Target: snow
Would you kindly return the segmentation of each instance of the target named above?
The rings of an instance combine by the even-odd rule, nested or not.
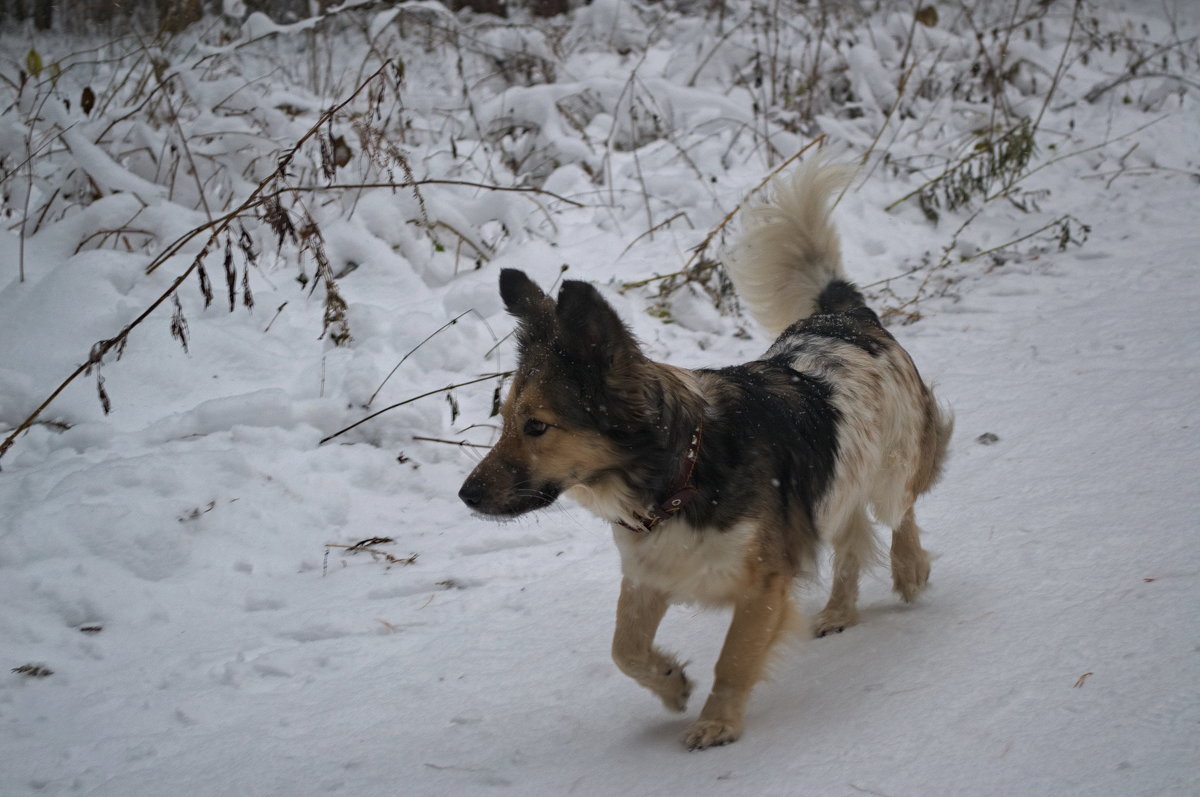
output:
[[[679,270],[695,247],[769,170],[761,142],[809,139],[774,123],[752,136],[741,124],[766,125],[745,82],[734,87],[752,25],[725,39],[683,16],[657,27],[688,54],[655,44],[629,4],[608,0],[576,11],[558,84],[479,88],[479,114],[520,111],[545,123],[491,146],[438,92],[457,78],[408,52],[409,84],[433,108],[399,140],[422,177],[510,184],[543,168],[543,188],[581,203],[459,186],[423,186],[423,213],[410,188],[307,198],[348,306],[349,347],[322,336],[323,297],[311,260],[248,219],[260,265],[234,250],[237,273],[249,267],[256,306],[226,312],[220,246],[208,265],[217,300],[207,311],[193,281],[179,292],[190,335],[187,354],[168,333],[170,308],[162,307],[101,370],[113,413],[101,412],[94,374],[72,384],[0,460],[0,794],[569,794],[1194,795],[1200,748],[1200,430],[1200,362],[1195,89],[1137,79],[1088,104],[1081,96],[1124,71],[1121,54],[1072,61],[1039,135],[1028,214],[1001,200],[987,203],[952,251],[990,250],[1068,213],[1090,227],[1085,244],[1058,250],[1054,231],[939,272],[915,306],[922,318],[891,326],[958,420],[945,479],[917,508],[926,546],[936,553],[930,591],[911,607],[897,601],[882,567],[864,580],[860,625],[828,639],[793,639],[750,701],[745,736],[733,746],[689,754],[677,740],[704,698],[728,613],[673,607],[659,636],[698,681],[689,715],[670,715],[608,659],[619,579],[617,554],[604,524],[567,502],[504,525],[472,517],[455,496],[481,449],[416,438],[490,443],[495,378],[403,405],[321,446],[319,440],[385,406],[513,366],[514,353],[495,283],[500,267],[522,267],[546,288],[562,277],[594,280],[654,357],[685,366],[721,365],[758,356],[770,342],[745,317],[717,311],[703,291],[686,286],[667,298],[622,283]],[[32,169],[40,203],[77,168],[90,173],[103,195],[84,205],[55,205],[18,259],[25,171],[11,178],[0,270],[0,429],[6,437],[79,362],[162,293],[202,244],[144,274],[149,259],[205,217],[189,198],[193,177],[145,169],[118,141],[172,142],[173,131],[127,118],[99,143],[82,123]],[[884,308],[916,293],[925,272],[898,278],[947,246],[969,210],[943,210],[936,226],[911,201],[883,211],[970,146],[979,107],[938,94],[889,121],[874,157],[835,210],[848,269]],[[203,173],[239,202],[270,169],[241,150],[247,132],[288,145],[353,85],[359,58],[328,97],[262,68],[318,24],[279,25],[254,16],[245,35],[276,34],[255,48],[230,47],[213,74],[195,71],[191,123],[209,139],[201,170],[227,153],[235,168]],[[863,117],[818,107],[821,128],[848,159],[862,155],[883,124],[908,19],[880,18],[846,52]],[[1156,41],[1189,41],[1200,20],[1186,3],[1148,9],[1113,3],[1092,9],[1101,27]],[[946,19],[913,42],[922,74],[974,53],[974,37]],[[655,100],[684,127],[629,150],[605,145],[614,128],[642,136],[628,114]],[[1045,42],[1019,45],[1043,91],[1066,37],[1070,11],[1045,19]],[[239,110],[223,128],[217,85],[241,71],[264,105],[234,101]],[[549,59],[542,40],[520,27],[486,34],[485,49],[520,44]],[[28,119],[7,113],[0,123],[6,156],[22,160]],[[596,93],[581,132],[555,109],[557,100],[589,90]],[[371,39],[396,35],[396,17],[366,11]],[[815,613],[828,584],[801,586],[799,604]],[[1042,96],[1013,90],[1016,111],[1037,116]],[[140,238],[90,237],[123,226],[147,230]],[[44,678],[9,672],[29,663],[54,671]],[[38,47],[74,53],[79,43],[45,40]],[[311,163],[297,159],[297,181],[316,180]],[[547,151],[567,160],[529,169]]]

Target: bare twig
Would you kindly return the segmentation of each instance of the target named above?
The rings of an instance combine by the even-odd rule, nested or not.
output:
[[[396,403],[377,411],[342,429],[318,441],[321,445],[393,409],[409,404],[426,397],[447,392],[454,389],[467,386],[495,378],[509,376],[512,372],[508,371],[488,374],[471,380],[450,385],[415,396]]]
[[[898,305],[885,308],[883,314],[885,318],[898,315],[914,318],[920,316],[906,310],[918,303],[925,295],[925,290],[935,274],[945,270],[955,263],[962,264],[1014,246],[1054,228],[1064,229],[1064,225],[1069,225],[1072,221],[1086,232],[1090,229],[1071,214],[1062,215],[1030,232],[995,246],[961,257],[956,261],[952,259],[951,254],[957,244],[958,236],[981,212],[976,210],[959,228],[949,242],[943,249],[939,261],[932,265],[923,265],[892,277],[862,286],[865,289],[890,283],[895,280],[924,271],[925,275],[912,296]],[[1064,237],[1060,247],[1073,239]],[[1067,237],[1070,232],[1063,232]]]
[[[913,63],[900,78],[896,100],[888,110],[883,123],[859,161],[860,168],[866,165],[900,106],[912,74],[919,62],[915,58]],[[847,180],[830,207],[836,208],[849,190],[852,181]]]
[[[826,138],[826,134],[821,134],[799,150],[770,172],[753,188],[741,200],[706,236],[700,244],[692,250],[692,254],[680,270],[669,274],[661,275],[623,284],[620,289],[624,291],[644,286],[654,282],[685,275],[694,262],[701,257],[716,236],[723,230],[742,208],[745,203],[774,177],[814,146],[822,144]]]
[[[368,540],[351,545],[341,544],[326,544],[326,548],[336,548],[345,550],[349,553],[366,552],[373,556],[382,558],[390,564],[405,566],[414,564],[419,555],[415,553],[405,558],[397,557],[390,553],[371,546],[365,543],[372,542]],[[382,542],[391,542],[391,538],[375,538]]]
[[[209,249],[214,247],[220,236],[238,216],[260,203],[263,194],[271,183],[285,176],[292,159],[301,146],[321,129],[324,124],[351,102],[390,65],[389,61],[383,65],[342,102],[322,114],[320,118],[279,160],[276,170],[261,182],[244,202],[235,210],[183,236],[161,253],[147,268],[147,272],[152,271],[190,240],[206,230],[210,233],[206,244],[188,267],[140,314],[113,337],[98,342],[92,346],[87,360],[73,371],[0,445],[0,459],[8,451],[18,436],[32,425],[46,408],[76,379],[98,365],[109,352],[123,346],[130,333],[149,317],[155,310],[169,299],[175,292],[200,266]]]
[[[1108,91],[1117,86],[1136,79],[1155,77],[1173,79],[1195,88],[1196,84],[1177,75],[1158,72],[1139,72],[1140,67],[1162,54],[1172,49],[1190,44],[1197,41],[1200,37],[1191,37],[1185,40],[1179,40],[1163,45],[1133,61],[1127,68],[1125,73],[1110,81],[1106,81],[1096,85],[1085,94],[1083,99],[1090,104],[1095,102],[1101,96]]]
[[[1072,37],[1075,29],[1082,4],[1082,0],[1075,0],[1073,7],[1071,20],[1064,46],[1049,88],[1033,125],[1034,132],[1036,132],[1051,100],[1055,93],[1063,74],[1067,55],[1072,43]]]
[[[1009,185],[1003,187],[995,193],[989,195],[984,199],[985,203],[1011,192],[1016,185],[1026,180],[1034,174],[1058,162],[1106,147],[1110,144],[1125,140],[1150,127],[1161,122],[1170,115],[1163,115],[1135,128],[1127,133],[1107,139],[1097,144],[1086,147],[1045,160],[1023,174],[1020,178]]]
[[[529,186],[504,186],[461,180],[433,179],[419,179],[393,182],[334,184],[315,186],[306,185],[281,187],[271,194],[263,195],[276,197],[289,193],[321,192],[335,190],[350,190],[380,188],[398,189],[429,185],[444,185],[469,187],[492,191],[535,194],[543,195],[577,208],[583,208],[587,205],[552,192]]]
[[[1083,98],[1089,103],[1093,103],[1106,92],[1118,86],[1135,80],[1157,78],[1173,80],[1193,89],[1200,89],[1200,83],[1195,82],[1176,74],[1160,72],[1146,72],[1137,74],[1125,74],[1113,80],[1094,87]]]
[[[213,222],[213,217],[195,160],[193,156],[187,135],[183,131],[179,113],[172,101],[166,85],[168,79],[160,70],[152,70],[163,92],[164,101],[169,112],[171,122],[178,136],[181,147],[188,162],[190,171],[196,186],[198,199],[210,224]],[[139,36],[139,40],[144,50],[150,48]]]
[[[665,220],[655,225],[639,235],[622,250],[621,256],[623,256],[639,241],[643,238],[648,236],[652,237],[652,233],[661,229],[671,224],[672,222],[681,217],[690,222],[685,211],[679,211]]]
[[[458,441],[422,436],[414,435],[412,439],[415,441],[431,442],[456,446],[461,447],[466,447],[486,449],[491,449],[491,445],[472,443],[468,441]]]
[[[365,407],[369,408],[379,393],[390,379],[405,361],[422,346],[445,329],[456,324],[461,318],[474,311],[470,309],[461,313],[431,333],[405,354],[382,381],[366,402]]]

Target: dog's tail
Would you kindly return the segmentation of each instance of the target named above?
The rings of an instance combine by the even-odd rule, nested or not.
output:
[[[844,280],[838,238],[830,220],[829,200],[832,194],[847,183],[854,171],[850,166],[829,164],[815,157],[803,165],[791,175],[775,181],[770,201],[748,210],[740,242],[727,259],[727,268],[739,296],[753,316],[773,335],[778,335],[794,322],[816,312],[849,309],[862,303],[862,295]]]

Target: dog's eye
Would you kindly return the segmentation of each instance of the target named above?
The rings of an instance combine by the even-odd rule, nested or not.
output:
[[[532,418],[526,421],[524,428],[524,433],[529,436],[540,436],[544,434],[549,427],[548,423]]]

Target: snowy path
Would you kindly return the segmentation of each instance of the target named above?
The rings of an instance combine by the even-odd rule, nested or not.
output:
[[[899,606],[878,574],[864,584],[862,625],[836,638],[794,644],[752,700],[746,736],[732,747],[688,755],[676,741],[687,719],[670,716],[610,664],[607,649],[617,585],[615,554],[601,525],[574,508],[499,527],[470,519],[452,497],[469,460],[426,464],[422,497],[388,453],[361,445],[312,449],[310,427],[237,426],[233,432],[76,453],[3,473],[0,500],[9,513],[0,561],[23,565],[6,573],[5,665],[27,656],[56,670],[51,678],[0,678],[0,794],[352,794],[832,794],[941,795],[1194,794],[1200,727],[1200,555],[1193,541],[1200,516],[1200,469],[1197,232],[1190,212],[1195,188],[1181,180],[1146,184],[1078,212],[1096,224],[1086,248],[990,274],[957,305],[940,300],[929,319],[897,331],[958,414],[958,430],[947,478],[920,509],[929,547],[939,552],[931,593],[916,607]],[[726,618],[680,608],[669,615],[663,633],[705,688]],[[421,554],[411,567],[321,553],[324,544],[395,527],[399,555]],[[84,522],[115,531],[74,536]],[[823,597],[814,589],[804,593],[809,610]]]

